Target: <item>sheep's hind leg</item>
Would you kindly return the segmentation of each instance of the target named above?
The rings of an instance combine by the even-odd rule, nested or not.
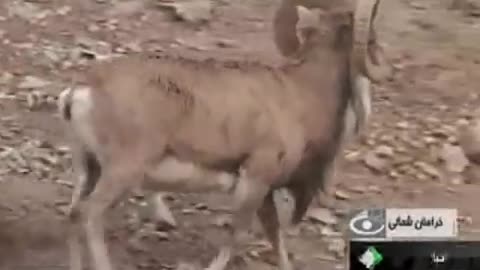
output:
[[[265,199],[262,206],[257,213],[265,234],[272,246],[274,254],[277,259],[277,263],[280,270],[293,270],[292,266],[289,259],[288,252],[285,245],[283,235],[280,226],[279,218],[278,213],[273,197],[273,192],[270,192]]]
[[[102,175],[96,187],[89,198],[82,202],[80,206],[80,221],[83,226],[86,233],[88,247],[93,263],[93,270],[112,270],[112,266],[109,257],[104,235],[104,226],[103,217],[107,209],[113,205],[123,195],[130,190],[138,183],[138,179],[142,179],[143,172],[143,166],[127,161],[123,161],[120,163],[110,164],[110,166],[103,168]]]
[[[68,242],[69,242],[70,256],[70,270],[82,270],[82,257],[81,238],[80,236],[81,230],[78,225],[79,211],[78,207],[80,202],[89,196],[99,179],[101,168],[97,160],[94,155],[86,151],[80,147],[74,148],[73,157],[73,167],[74,173],[77,177],[74,187],[68,212],[69,224],[70,230]]]

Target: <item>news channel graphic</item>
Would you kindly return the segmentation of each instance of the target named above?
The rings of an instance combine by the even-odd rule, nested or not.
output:
[[[431,269],[440,270],[480,270],[480,241],[436,241],[432,240],[428,241],[398,241],[353,241],[350,243],[349,256],[349,270],[427,270]]]
[[[429,239],[433,238],[440,239],[452,239],[456,238],[458,234],[457,215],[457,210],[448,208],[389,208],[385,209],[366,209],[353,211],[348,224],[349,238],[353,240],[357,239],[360,240],[364,239],[383,240],[409,239],[413,240],[418,239]]]

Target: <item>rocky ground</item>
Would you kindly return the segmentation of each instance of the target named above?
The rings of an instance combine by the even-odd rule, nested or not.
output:
[[[0,188],[0,269],[41,269],[66,268],[67,254],[65,243],[65,211],[71,193],[70,154],[55,109],[55,97],[91,60],[134,51],[161,51],[197,57],[238,58],[256,59],[274,65],[282,62],[271,41],[270,22],[276,0],[212,1],[198,0],[174,4],[158,1],[122,0],[3,0],[0,6]],[[313,205],[307,219],[288,233],[288,244],[303,269],[344,269],[343,215],[347,210],[362,206],[457,207],[461,216],[460,233],[463,238],[480,238],[480,213],[475,205],[480,192],[480,169],[466,157],[475,152],[475,144],[466,136],[479,116],[480,48],[480,10],[478,1],[454,0],[399,0],[383,2],[377,25],[395,69],[394,80],[375,87],[373,105],[374,111],[367,138],[348,147],[336,177],[334,198],[328,209]],[[174,195],[167,197],[178,224],[175,228],[152,224],[143,196],[137,195],[113,211],[109,220],[108,238],[117,269],[174,269],[179,262],[191,265],[204,265],[215,253],[214,247],[223,236],[229,217],[227,198],[219,195]],[[257,241],[250,248],[251,262],[259,269],[271,269],[270,263],[257,260],[257,253],[266,247],[265,242],[255,234]]]

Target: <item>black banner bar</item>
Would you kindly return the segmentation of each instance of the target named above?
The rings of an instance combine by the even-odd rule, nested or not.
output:
[[[370,242],[366,241],[351,241],[349,246],[350,252],[350,266],[349,270],[368,270],[367,266],[361,262],[360,258],[368,249],[371,255],[373,249],[377,252],[376,256],[372,255],[371,258],[375,257],[375,261],[381,256],[380,262],[373,267],[373,270],[427,270],[431,269],[440,270],[480,270],[480,241],[381,241],[374,241]]]

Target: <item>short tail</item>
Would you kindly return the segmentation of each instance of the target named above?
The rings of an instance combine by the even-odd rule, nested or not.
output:
[[[72,107],[72,103],[73,89],[75,88],[69,87],[64,90],[59,94],[57,102],[57,107],[58,111],[64,121],[68,122],[71,120],[72,116],[72,111],[71,113]]]

